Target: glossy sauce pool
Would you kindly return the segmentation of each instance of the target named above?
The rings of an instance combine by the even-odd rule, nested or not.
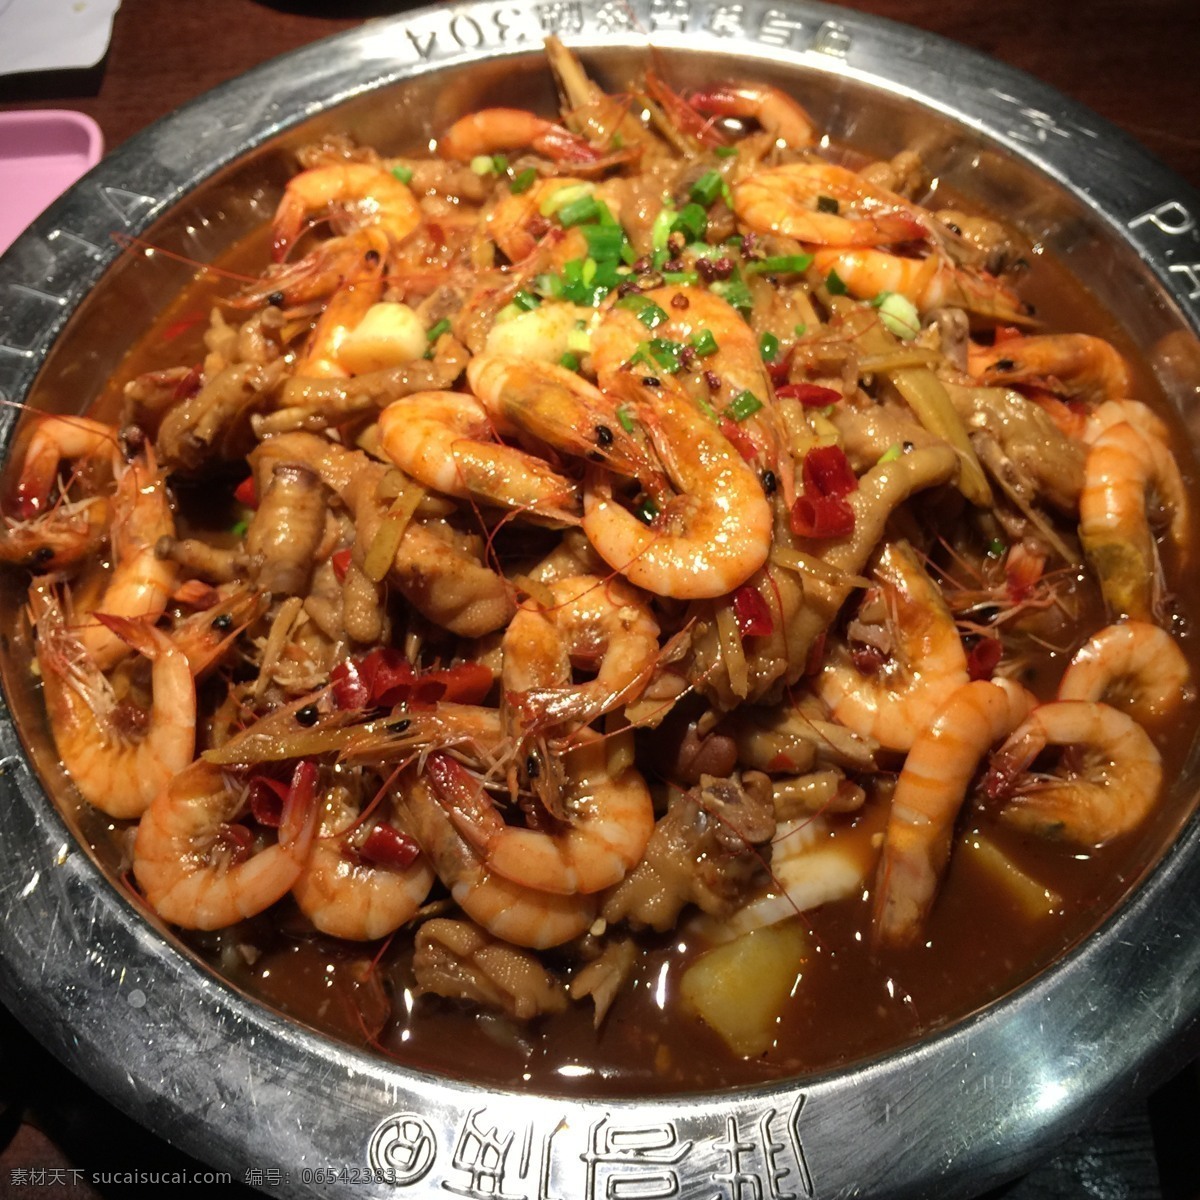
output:
[[[563,1015],[525,1027],[434,997],[413,998],[410,953],[399,936],[393,944],[335,944],[313,933],[289,901],[233,930],[182,938],[235,985],[306,1024],[358,1045],[370,1047],[416,1068],[486,1084],[556,1093],[627,1095],[712,1090],[799,1076],[859,1061],[915,1041],[1013,990],[1088,935],[1161,853],[1186,816],[1183,799],[1167,796],[1142,829],[1098,850],[1081,851],[1006,829],[967,805],[956,836],[950,869],[922,940],[911,949],[881,951],[871,946],[871,876],[863,894],[800,915],[808,934],[808,954],[769,1051],[756,1059],[739,1059],[700,1021],[681,1014],[676,994],[681,971],[706,947],[685,916],[673,934],[639,936],[643,950],[632,985],[623,990],[598,1032],[593,1028],[591,1004],[576,1004]],[[229,294],[232,284],[208,280],[186,288],[117,372],[97,404],[100,416],[114,416],[124,382],[143,372],[190,361],[201,354],[196,334],[214,295]],[[1158,394],[1134,349],[1056,263],[1041,258],[1021,285],[1051,328],[1092,331],[1113,341],[1131,360],[1142,398]],[[1024,915],[1011,893],[979,866],[975,834],[979,828],[1012,862],[1058,897],[1037,920]],[[1193,740],[1197,705],[1191,704],[1173,731],[1158,731],[1167,782],[1176,776]],[[116,864],[123,852],[124,831],[89,811],[78,816],[102,859]],[[1031,686],[1046,699],[1076,643],[1051,651]],[[885,800],[871,800],[856,820],[864,837],[880,836],[886,822]],[[264,261],[262,239],[251,239],[223,262],[235,271]],[[1186,633],[1196,621],[1190,597],[1181,596],[1177,626]],[[1184,635],[1181,644],[1197,672],[1196,640]],[[1095,612],[1095,598],[1084,588],[1079,602]],[[1168,562],[1168,578],[1179,580],[1178,564]],[[1195,475],[1191,461],[1181,464],[1189,479]]]

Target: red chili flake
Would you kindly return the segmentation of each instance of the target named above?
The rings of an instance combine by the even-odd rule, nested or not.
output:
[[[804,495],[797,498],[791,510],[790,523],[793,532],[802,537],[829,539],[847,536],[854,531],[855,523],[855,512],[842,498],[835,496],[814,496]]]
[[[346,659],[333,669],[330,676],[335,703],[343,710],[371,707],[393,707],[404,704],[416,707],[428,707],[442,700],[468,704],[479,703],[491,689],[493,682],[492,672],[482,664],[469,663],[418,673],[396,648],[378,646],[360,660]]]
[[[445,692],[442,698],[450,702],[465,704],[480,704],[492,688],[493,676],[490,669],[479,663],[465,663],[452,667],[442,669],[433,673],[437,680],[445,686]]]
[[[766,365],[766,369],[771,382],[777,389],[782,386],[789,386],[787,382],[791,364],[794,354],[794,347],[788,347],[778,358]]]
[[[981,636],[973,644],[967,654],[967,668],[970,680],[986,680],[991,678],[1003,654],[1003,648],[999,638]]]
[[[172,323],[164,329],[161,335],[162,340],[167,341],[173,340],[189,329],[206,320],[207,314],[200,312],[196,312],[183,317]]]
[[[793,759],[785,753],[781,751],[776,753],[770,761],[767,767],[767,771],[773,773],[789,773],[797,771],[797,765]]]
[[[257,508],[258,502],[257,490],[253,474],[245,478],[234,490],[233,496],[237,502],[251,508]]]
[[[410,866],[420,854],[420,847],[414,839],[389,824],[381,822],[373,827],[358,850],[359,856],[372,865],[402,870]]]
[[[352,559],[352,549],[343,549],[332,553],[330,560],[332,568],[339,583],[344,582],[347,573]]]
[[[784,383],[775,389],[777,396],[799,400],[804,407],[823,408],[839,402],[843,399],[842,393],[833,389],[809,383]]]
[[[764,597],[753,587],[747,584],[740,587],[733,593],[732,601],[735,618],[742,637],[765,636],[773,633],[774,623],[770,609]]]
[[[270,828],[278,828],[281,824],[284,805],[290,789],[287,784],[264,775],[255,775],[249,781],[249,805],[252,816],[259,825]]]
[[[369,691],[360,674],[358,663],[351,658],[337,664],[329,674],[334,702],[340,711],[367,708],[370,703]]]
[[[858,488],[858,481],[843,450],[837,445],[815,447],[805,455],[802,467],[802,475],[805,493],[821,497],[844,497]]]
[[[719,427],[722,433],[733,445],[743,459],[747,461],[752,461],[757,457],[758,452],[754,442],[747,432],[735,422],[727,417],[722,417],[719,423]]]

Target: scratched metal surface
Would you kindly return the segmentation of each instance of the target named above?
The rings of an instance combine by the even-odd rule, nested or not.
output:
[[[564,1196],[815,1197],[973,1194],[1017,1175],[1070,1133],[1150,1087],[1194,1049],[1200,990],[1200,828],[1194,821],[1122,909],[1068,958],[1018,993],[922,1045],[856,1069],[747,1093],[601,1104],[486,1091],[419,1075],[334,1044],[236,994],[195,962],[112,886],[45,794],[11,718],[15,709],[36,755],[24,667],[8,659],[0,730],[0,997],[57,1055],[109,1099],[173,1143],[235,1176],[269,1165],[284,1173],[270,1190],[285,1196],[435,1194],[546,1200]],[[1166,389],[1182,407],[1195,397],[1195,331],[1200,325],[1200,199],[1116,131],[1039,83],[931,36],[823,5],[634,0],[634,18],[686,70],[708,71],[732,52],[754,61],[754,73],[821,85],[815,115],[834,134],[861,143],[902,130],[934,164],[971,163],[966,189],[1007,199],[1028,233],[1058,248],[1145,345]],[[228,237],[233,225],[215,203],[236,159],[259,146],[264,165],[302,121],[412,123],[471,105],[498,58],[534,62],[546,20],[601,63],[641,44],[624,3],[611,0],[586,13],[567,5],[480,3],[416,11],[309,48],[223,87],[127,143],[36,223],[0,262],[0,398],[21,401],[41,367],[64,397],[81,368],[99,378],[122,348],[120,329],[140,283],[109,237],[114,228],[136,236],[172,210],[153,236]],[[107,336],[92,338],[72,314],[102,275],[109,300],[84,312]],[[12,409],[3,409],[0,436],[11,438]],[[1196,758],[1179,786],[1196,788]]]

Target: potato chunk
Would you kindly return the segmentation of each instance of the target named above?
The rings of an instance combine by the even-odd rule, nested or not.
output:
[[[428,336],[422,321],[412,309],[403,303],[386,302],[372,305],[355,328],[346,335],[337,352],[338,364],[354,375],[400,365],[421,358],[428,348]]]
[[[763,927],[705,953],[686,970],[681,982],[681,995],[685,1008],[708,1024],[738,1055],[748,1058],[763,1054],[775,1039],[775,1026],[809,951],[807,935],[794,919]]]

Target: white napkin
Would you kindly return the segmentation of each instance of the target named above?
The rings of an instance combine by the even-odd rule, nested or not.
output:
[[[121,0],[0,0],[0,74],[93,67],[104,57],[110,38],[113,17]]]

